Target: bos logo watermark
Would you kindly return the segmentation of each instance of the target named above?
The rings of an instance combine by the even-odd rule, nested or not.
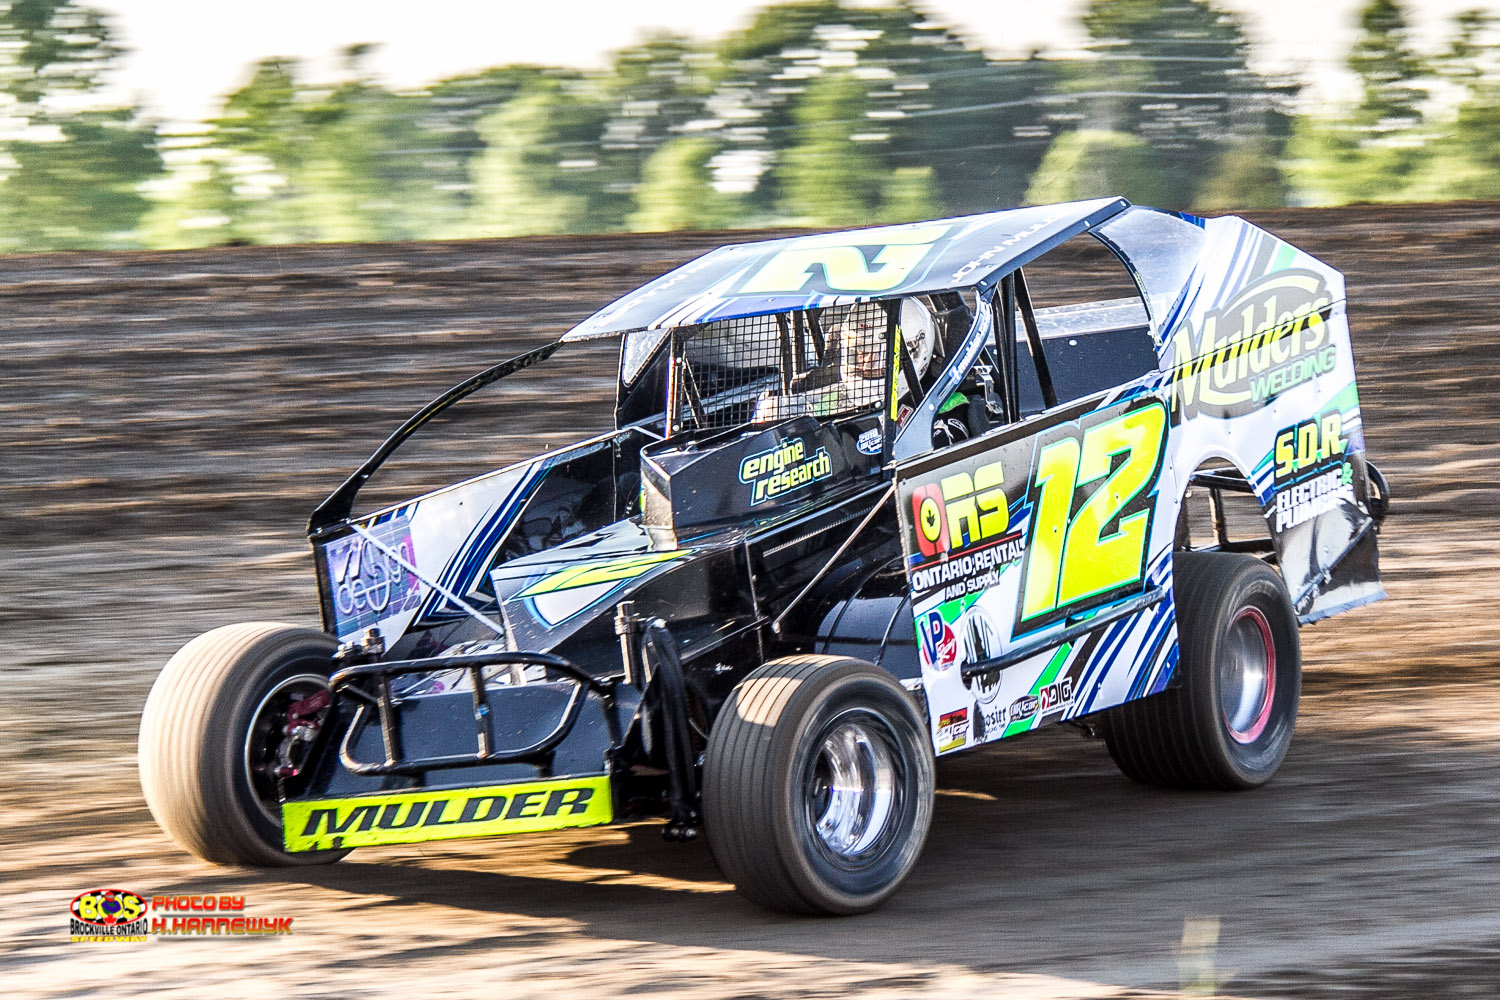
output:
[[[149,937],[286,935],[291,933],[292,917],[247,915],[244,896],[190,894],[145,896],[122,889],[95,889],[79,894],[69,906],[70,940],[74,942],[145,942]]]
[[[69,909],[70,939],[75,942],[122,942],[146,940],[148,904],[143,897],[131,891],[120,889],[95,889],[81,893],[72,900]]]

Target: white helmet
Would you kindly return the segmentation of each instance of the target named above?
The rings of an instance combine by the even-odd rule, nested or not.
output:
[[[919,379],[925,377],[935,353],[937,340],[933,316],[924,304],[914,297],[902,299],[899,318],[900,337]],[[904,378],[898,387],[903,394],[906,389]]]

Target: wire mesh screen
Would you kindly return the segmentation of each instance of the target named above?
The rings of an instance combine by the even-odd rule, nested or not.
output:
[[[767,423],[805,414],[824,419],[879,407],[884,399],[889,371],[886,310],[878,303],[868,303],[847,308],[803,311],[721,321],[675,331],[673,342],[673,371],[667,404],[675,429],[723,429],[747,423]]]

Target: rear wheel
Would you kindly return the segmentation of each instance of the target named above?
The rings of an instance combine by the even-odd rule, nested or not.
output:
[[[1163,693],[1120,706],[1106,714],[1103,728],[1109,752],[1124,773],[1138,782],[1176,787],[1243,789],[1265,784],[1278,770],[1292,739],[1300,693],[1300,649],[1295,612],[1281,576],[1257,557],[1241,554],[1208,552],[1178,552],[1174,562],[1174,583],[1179,633],[1180,655],[1175,685]]]
[[[730,695],[712,729],[705,762],[703,797],[706,832],[719,867],[746,897],[762,905],[785,911],[845,914],[869,911],[891,895],[914,867],[931,824],[934,765],[926,725],[911,698],[890,675],[861,660],[826,656],[797,656],[771,661],[746,677]]]
[[[290,854],[284,850],[280,810],[282,798],[297,795],[309,779],[305,766],[329,712],[328,682],[336,641],[318,630],[275,623],[252,623],[217,628],[189,642],[168,662],[151,690],[141,721],[138,760],[143,792],[154,818],[173,839],[199,857],[220,864],[275,866],[331,863],[348,852],[339,850]]]

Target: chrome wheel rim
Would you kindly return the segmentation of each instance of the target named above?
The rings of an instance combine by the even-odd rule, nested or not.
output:
[[[879,854],[894,833],[901,807],[899,759],[892,736],[885,724],[865,714],[857,717],[846,715],[831,721],[818,741],[805,786],[806,809],[810,827],[820,848],[844,866],[854,866]]]
[[[1245,607],[1230,624],[1220,678],[1220,700],[1222,712],[1230,737],[1242,746],[1253,743],[1262,736],[1270,720],[1275,690],[1276,664],[1275,644],[1267,618],[1258,608]]]
[[[277,683],[261,700],[252,714],[243,752],[243,762],[246,779],[258,807],[267,818],[279,825],[281,821],[278,781],[275,772],[277,753],[285,733],[288,711],[292,704],[328,688],[327,678],[318,674],[304,673],[291,676]]]

